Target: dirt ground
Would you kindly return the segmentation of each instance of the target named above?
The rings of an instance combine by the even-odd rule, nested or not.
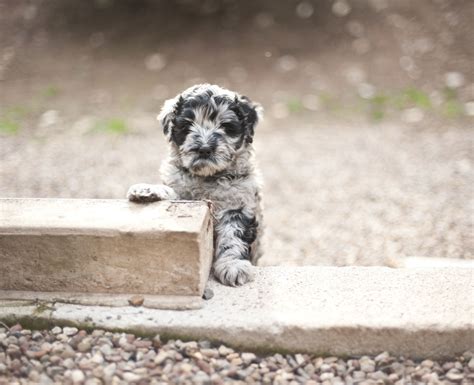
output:
[[[263,104],[266,120],[257,128],[256,141],[257,156],[265,182],[265,254],[261,261],[265,265],[283,264],[390,265],[403,256],[424,256],[474,258],[474,243],[472,238],[474,75],[472,65],[474,50],[472,43],[474,3],[467,1],[350,0],[320,1],[154,1],[130,0],[46,1],[0,0],[0,197],[122,198],[131,183],[158,181],[159,162],[166,154],[166,143],[154,118],[164,100],[196,82],[210,82],[234,89]]]

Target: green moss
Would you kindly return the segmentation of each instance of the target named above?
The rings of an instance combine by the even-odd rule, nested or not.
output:
[[[288,110],[292,113],[298,113],[302,111],[303,111],[303,106],[302,102],[298,99],[292,99],[287,102],[287,104]]]
[[[8,134],[15,134],[20,131],[22,121],[28,114],[28,109],[24,107],[18,106],[7,108],[0,116],[0,132]]]
[[[20,128],[20,126],[19,122],[13,120],[8,118],[0,118],[0,132],[6,133],[9,134],[14,134],[18,132]]]
[[[456,90],[446,87],[443,91],[445,102],[441,106],[441,111],[442,115],[448,118],[455,118],[459,117],[463,115],[463,107],[458,100],[458,96]]]
[[[53,85],[50,85],[41,92],[42,97],[51,98],[55,97],[59,95],[60,91],[58,87]]]
[[[117,134],[123,134],[129,131],[129,129],[125,121],[121,119],[117,118],[110,118],[105,120],[104,120],[97,123],[94,128],[94,131],[99,131]]]
[[[411,107],[416,107],[421,108],[426,110],[432,107],[430,98],[427,93],[414,87],[408,87],[403,90],[400,94],[394,97],[394,104],[400,109]]]

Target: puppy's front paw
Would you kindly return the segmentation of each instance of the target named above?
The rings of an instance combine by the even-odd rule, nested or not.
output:
[[[176,194],[173,189],[167,186],[163,185],[155,185],[140,183],[131,186],[127,193],[127,197],[130,201],[143,203],[144,202],[151,202],[163,200],[170,200],[177,199]]]
[[[250,262],[246,260],[236,259],[230,259],[232,260],[221,261],[217,260],[214,264],[214,274],[217,279],[223,284],[230,286],[239,286],[253,280],[253,267]]]

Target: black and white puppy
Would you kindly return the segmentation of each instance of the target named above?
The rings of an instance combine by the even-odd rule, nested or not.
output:
[[[252,268],[251,263],[255,264],[260,255],[259,246],[260,242],[262,214],[259,176],[253,161],[253,148],[252,143],[256,124],[261,117],[262,108],[245,97],[215,85],[204,84],[191,87],[172,99],[166,101],[158,117],[170,145],[170,156],[162,163],[161,172],[162,185],[138,184],[131,186],[127,194],[128,199],[135,202],[147,202],[159,200],[211,200],[214,212],[214,239],[215,251],[213,267],[214,274],[221,283],[234,286],[244,284],[252,279]]]

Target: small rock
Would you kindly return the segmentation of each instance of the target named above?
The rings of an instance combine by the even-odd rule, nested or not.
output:
[[[100,347],[100,351],[103,355],[108,356],[106,355],[111,355],[113,352],[113,350],[111,346],[107,344],[105,344]]]
[[[152,342],[152,346],[157,349],[161,347],[162,343],[161,342],[160,335],[157,334],[154,338],[153,336]]]
[[[353,378],[357,380],[359,380],[364,379],[366,375],[365,376],[365,372],[361,371],[354,371],[353,374]]]
[[[421,362],[421,366],[428,368],[432,368],[434,364],[432,360],[426,359],[428,360],[425,360]]]
[[[215,349],[204,348],[206,349],[201,349],[200,353],[206,357],[211,358],[216,358],[219,356],[219,352]]]
[[[74,384],[82,383],[85,379],[85,376],[83,372],[80,370],[76,369],[71,372],[71,378]]]
[[[62,366],[63,366],[68,369],[73,369],[75,366],[75,362],[71,359],[73,358],[67,358],[62,362]]]
[[[382,353],[376,356],[375,358],[375,362],[378,362],[383,361],[389,358],[390,356],[388,352],[382,352]]]
[[[163,351],[160,351],[156,357],[155,356],[154,362],[155,364],[160,365],[165,361],[168,357],[167,353]]]
[[[334,374],[331,372],[325,372],[320,375],[320,379],[321,381],[330,380],[334,377]]]
[[[29,350],[27,351],[26,352],[26,356],[31,359],[39,359],[48,353],[48,352],[44,350],[34,351]]]
[[[125,381],[130,382],[136,382],[140,380],[141,378],[141,376],[137,374],[130,372],[124,372],[122,376]]]
[[[466,115],[469,116],[474,116],[474,101],[469,101],[464,104],[464,110]]]
[[[10,328],[9,331],[11,333],[13,333],[18,332],[22,330],[22,326],[20,324],[16,324]]]
[[[474,357],[470,359],[468,365],[469,369],[472,371],[474,371]]]
[[[104,361],[103,355],[98,351],[92,356],[91,361],[92,362],[98,364],[102,364]]]
[[[6,353],[11,359],[20,358],[22,354],[19,347],[16,345],[9,345],[6,351]]]
[[[108,365],[104,368],[104,378],[107,379],[111,379],[112,377],[115,373],[117,366],[115,363],[112,363]]]
[[[86,380],[84,385],[102,385],[102,381],[100,379],[96,378],[90,378]]]
[[[226,356],[234,352],[233,349],[227,347],[223,345],[221,345],[218,350],[219,354],[222,356]]]
[[[213,298],[214,294],[213,290],[209,288],[205,288],[202,298],[205,300],[211,300],[209,299]]]
[[[445,83],[447,87],[453,89],[458,88],[464,85],[465,82],[464,77],[461,73],[457,72],[449,72],[445,74]]]
[[[454,362],[445,362],[442,367],[445,371],[449,371],[454,368]]]
[[[73,336],[78,333],[78,329],[74,327],[65,327],[63,328],[63,332],[66,336],[70,337]]]
[[[144,302],[144,297],[140,295],[134,295],[136,296],[132,296],[128,301],[128,303],[132,306],[139,307],[137,306],[142,306]]]
[[[104,335],[105,331],[100,329],[97,329],[93,331],[91,335],[93,337],[100,337]]]
[[[211,368],[209,364],[203,360],[198,360],[196,363],[199,368],[203,371],[208,374],[211,374]]]
[[[149,349],[152,345],[152,341],[146,340],[136,340],[135,339],[134,344],[137,348],[142,348]]]
[[[52,333],[56,335],[62,333],[62,329],[59,327],[58,326],[54,327],[51,331]]]
[[[375,368],[375,365],[371,362],[361,362],[361,370],[364,372],[369,373],[374,372]]]
[[[414,108],[410,108],[406,109],[402,112],[402,119],[404,122],[411,123],[417,123],[423,120],[424,116],[424,112],[419,108],[415,107]]]
[[[244,363],[246,363],[248,365],[256,360],[256,355],[252,353],[243,353],[242,352],[241,357]]]
[[[324,363],[320,366],[320,371],[323,372],[331,372],[332,370],[332,368],[330,364]]]
[[[83,341],[79,343],[77,347],[78,351],[82,352],[83,353],[90,351],[91,348],[91,344],[90,343],[86,341]]]
[[[459,373],[456,369],[452,369],[446,374],[446,378],[450,381],[456,382],[460,382],[464,379],[464,375],[461,373]]]
[[[45,128],[51,126],[55,124],[59,121],[59,112],[56,110],[48,110],[43,113],[40,117],[39,124],[38,124],[40,128]]]
[[[35,341],[37,341],[43,338],[43,337],[42,333],[38,331],[34,331],[31,338]]]

